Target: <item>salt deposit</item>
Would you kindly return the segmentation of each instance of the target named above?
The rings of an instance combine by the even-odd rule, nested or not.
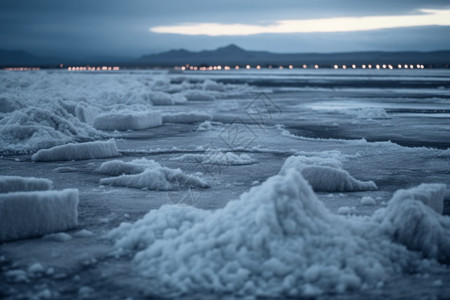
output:
[[[55,232],[67,230],[76,226],[78,222],[78,189],[67,189],[60,191],[50,191],[18,192],[14,193],[0,194],[0,242],[32,237],[36,237]]]
[[[281,175],[273,176],[261,185],[242,195],[239,200],[231,201],[224,208],[211,212],[191,207],[164,206],[158,210],[153,210],[134,224],[124,223],[109,233],[108,237],[114,241],[116,249],[120,251],[137,251],[133,260],[134,266],[141,275],[149,278],[153,291],[161,295],[171,296],[198,292],[277,297],[284,296],[309,296],[377,286],[383,282],[401,273],[424,267],[420,260],[420,255],[445,259],[450,251],[450,219],[439,215],[412,195],[421,194],[420,198],[432,199],[439,194],[436,186],[396,194],[386,209],[380,211],[373,217],[341,217],[331,214],[317,198],[309,185],[295,169],[289,169]]]
[[[126,112],[103,113],[96,117],[93,122],[93,126],[97,129],[102,130],[110,130],[108,131],[117,130],[140,130],[148,128],[155,127],[162,125],[161,113],[157,111],[134,112],[124,111]]]
[[[328,192],[348,192],[372,190],[376,190],[377,188],[376,184],[371,181],[360,181],[351,176],[346,170],[342,169],[342,163],[338,160],[334,158],[307,157],[301,155],[288,157],[281,169],[281,173],[286,172],[289,168],[294,168],[302,173],[303,177],[308,181],[315,191]]]
[[[51,161],[74,160],[82,160],[87,159],[102,158],[115,157],[120,155],[117,148],[116,144],[114,140],[110,140],[108,141],[100,141],[83,143],[73,144],[69,144],[58,146],[48,149],[43,149],[32,155],[32,161]]]
[[[50,190],[53,184],[51,180],[43,178],[26,177],[14,176],[0,176],[0,193],[5,193],[23,191],[37,191]]]

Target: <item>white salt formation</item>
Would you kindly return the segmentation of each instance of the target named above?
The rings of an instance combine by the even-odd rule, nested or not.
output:
[[[21,192],[0,194],[0,242],[26,238],[36,237],[56,232],[68,230],[76,226],[78,221],[78,189],[67,189],[60,191],[47,191]]]
[[[172,169],[163,167],[157,162],[143,158],[143,159],[132,160],[131,162],[125,162],[116,160],[104,163],[99,167],[98,172],[116,177],[106,178],[100,179],[100,184],[142,189],[157,190],[177,190],[184,187],[206,188],[210,186],[202,179],[194,175],[186,174],[179,169]]]
[[[49,149],[43,149],[32,155],[32,161],[56,161],[79,160],[102,158],[116,157],[120,155],[117,148],[116,144],[114,140],[107,141],[100,141],[81,143],[74,143],[53,147]]]
[[[136,159],[129,162],[126,162],[118,160],[109,161],[102,163],[97,172],[108,175],[112,176],[116,176],[124,174],[136,174],[141,173],[145,170],[149,168],[161,168],[161,165],[153,160],[148,160],[144,158],[140,159]]]
[[[195,123],[207,121],[211,121],[212,119],[212,115],[205,113],[195,112],[183,113],[185,112],[181,112],[179,113],[167,113],[163,114],[162,119],[164,123],[184,123],[186,124],[191,123]]]
[[[254,164],[256,161],[246,154],[245,153],[240,155],[234,154],[236,153],[228,152],[224,153],[219,151],[212,151],[205,154],[185,154],[178,157],[172,159],[185,162],[202,163],[206,164],[225,165],[243,165]]]
[[[371,181],[360,181],[351,176],[346,170],[342,169],[342,164],[339,160],[332,158],[308,157],[299,155],[287,158],[279,173],[285,173],[288,169],[293,168],[302,173],[303,177],[308,181],[315,191],[324,192],[350,192],[359,191],[376,190],[377,188],[376,184]]]
[[[5,193],[23,191],[37,191],[50,190],[52,187],[52,181],[48,179],[42,178],[27,177],[13,176],[0,176],[0,193]]]
[[[110,131],[117,130],[121,131],[130,130],[140,130],[160,126],[162,125],[161,113],[158,111],[134,112],[125,111],[127,112],[104,113],[99,115],[95,118],[93,122],[93,126],[97,129]]]
[[[231,201],[222,209],[210,212],[190,207],[164,206],[158,210],[153,210],[134,224],[123,223],[108,234],[119,251],[137,251],[133,260],[134,267],[143,276],[149,278],[149,285],[156,294],[170,296],[197,293],[227,293],[237,296],[295,297],[347,291],[364,287],[373,287],[403,272],[410,272],[428,265],[421,263],[422,256],[447,260],[450,253],[450,218],[440,215],[416,199],[416,192],[426,199],[439,196],[441,187],[432,186],[395,194],[386,210],[381,210],[373,217],[343,217],[331,214],[317,198],[309,185],[297,170],[291,169],[282,174],[270,178],[260,186],[253,188],[235,201]]]

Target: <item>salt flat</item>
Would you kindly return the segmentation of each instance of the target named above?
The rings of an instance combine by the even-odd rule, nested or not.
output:
[[[450,72],[440,70],[337,70],[293,70],[209,72],[125,71],[106,73],[51,71],[0,73],[0,127],[1,175],[45,178],[52,181],[54,190],[74,188],[79,190],[78,225],[64,234],[5,242],[0,246],[1,266],[0,295],[5,298],[44,298],[67,299],[76,297],[117,298],[152,296],[157,297],[213,298],[225,295],[230,296],[352,298],[372,297],[411,298],[447,298],[450,294],[448,265],[450,253],[450,196],[448,188],[430,187],[420,189],[417,197],[443,204],[443,216],[412,196],[404,196],[404,205],[394,205],[398,200],[391,200],[395,191],[429,183],[449,184]],[[185,176],[174,178],[175,171],[157,173],[146,187],[109,185],[100,182],[118,175],[99,172],[101,165],[112,160],[143,162],[153,160],[162,167],[172,170],[180,169]],[[110,139],[117,145],[118,157],[96,155],[94,159],[53,160],[34,163],[31,156],[39,150],[72,143],[83,143]],[[356,180],[375,183],[377,189],[339,190],[340,179],[331,175],[342,169]],[[105,131],[92,125],[105,115],[128,116],[139,116],[139,123],[131,117],[117,119],[119,131]],[[294,155],[300,163],[316,166],[312,175],[303,173],[303,164],[290,173],[278,175],[287,159]],[[333,182],[334,189],[312,191],[302,177],[311,180]],[[144,111],[149,111],[148,118],[158,116],[164,120],[141,120]],[[191,184],[194,177],[209,184],[204,186]],[[248,155],[248,163],[240,163],[236,156]],[[160,180],[171,183],[170,187],[154,184]],[[372,202],[361,202],[362,197],[372,197]],[[143,166],[133,176],[146,172]],[[138,128],[135,124],[152,124]]]

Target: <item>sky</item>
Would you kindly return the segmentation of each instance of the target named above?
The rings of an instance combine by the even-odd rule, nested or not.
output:
[[[373,1],[351,0],[281,0],[277,1],[237,0],[218,1],[214,0],[127,0],[0,0],[0,49],[21,49],[40,56],[81,57],[134,57],[181,48],[194,51],[215,49],[233,43],[247,50],[263,50],[282,53],[374,51],[429,51],[450,49],[450,0],[379,0]]]

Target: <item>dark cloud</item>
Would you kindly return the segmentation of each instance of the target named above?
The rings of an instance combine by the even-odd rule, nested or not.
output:
[[[122,1],[116,0],[79,0],[75,1],[63,0],[1,0],[0,5],[0,47],[8,49],[23,49],[41,55],[104,55],[133,56],[176,48],[198,49],[212,48],[233,42],[251,49],[264,49],[281,52],[316,51],[342,51],[378,49],[393,50],[420,50],[449,48],[448,36],[450,32],[449,28],[418,28],[387,30],[366,33],[274,35],[243,37],[189,37],[174,35],[150,33],[148,29],[153,26],[171,25],[188,22],[253,23],[263,24],[282,19],[317,18],[351,16],[390,15],[409,14],[421,8],[450,8],[449,0],[405,0],[401,1],[385,0],[372,1],[350,0],[337,1],[333,0],[291,0],[277,1],[235,0],[219,1],[197,0],[190,1],[172,0],[159,1],[137,0]]]

